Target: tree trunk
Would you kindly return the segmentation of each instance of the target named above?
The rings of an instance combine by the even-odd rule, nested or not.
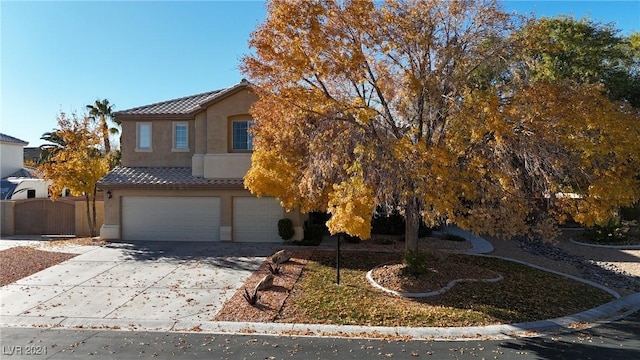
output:
[[[412,198],[408,200],[405,210],[405,251],[418,249],[418,243],[419,221],[420,219],[418,198]]]
[[[111,149],[109,135],[109,128],[105,117],[103,115],[101,119],[101,124],[103,140],[106,154],[110,154],[111,153]]]
[[[94,189],[93,200],[88,193],[85,193],[86,212],[87,214],[88,225],[90,233],[90,237],[96,237],[96,213],[95,194],[96,190]],[[92,203],[92,207],[93,211],[91,211],[90,206],[90,202]]]
[[[91,237],[93,237],[97,236],[97,223],[96,202],[96,196],[97,190],[96,186],[93,187],[92,206],[92,215],[93,217],[91,227]]]
[[[89,229],[90,232],[90,236],[92,236],[91,218],[90,207],[90,203],[89,194],[85,192],[85,202],[86,208],[87,222]]]

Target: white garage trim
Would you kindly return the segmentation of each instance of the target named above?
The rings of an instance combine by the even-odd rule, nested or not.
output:
[[[282,238],[278,235],[277,222],[284,217],[284,210],[275,198],[267,197],[262,198],[250,197],[233,197],[233,242],[282,242]]]
[[[122,240],[174,241],[220,241],[220,197],[215,197],[124,196],[122,200]]]

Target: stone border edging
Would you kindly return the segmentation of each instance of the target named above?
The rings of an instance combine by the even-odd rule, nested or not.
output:
[[[504,279],[502,275],[497,273],[492,270],[488,270],[499,275],[495,278],[485,279],[475,279],[471,278],[459,279],[455,279],[451,281],[443,287],[437,290],[429,292],[417,293],[405,292],[401,292],[383,287],[383,286],[376,282],[371,275],[373,270],[381,266],[383,266],[390,263],[385,263],[376,266],[367,272],[366,278],[372,286],[381,290],[398,296],[412,298],[421,298],[435,296],[443,294],[449,290],[458,283],[465,282],[495,282],[500,281]]]
[[[569,239],[570,242],[577,245],[598,248],[614,249],[619,250],[640,250],[640,245],[610,245],[594,244],[582,242],[577,241],[573,239]]]
[[[568,274],[546,268],[530,263],[523,261],[505,257],[499,256],[490,255],[482,254],[474,254],[470,253],[469,255],[496,258],[504,260],[518,263],[540,270],[548,272],[567,278],[584,283],[591,286],[598,288],[610,294],[617,299],[621,299],[621,295],[617,292],[605,286],[589,280]]]
[[[505,257],[491,255],[471,253],[466,253],[467,255],[494,258],[500,259],[517,263],[554,274],[590,285],[590,286],[598,288],[612,295],[617,299],[621,299],[621,295],[617,292],[605,286],[589,280],[542,267],[531,263]],[[442,289],[427,293],[404,293],[389,289],[383,287],[373,280],[370,274],[372,270],[385,264],[382,264],[375,267],[366,274],[367,280],[375,287],[383,291],[396,295],[406,297],[411,297],[415,298],[420,297],[425,297],[439,295],[449,290],[449,289],[459,281],[454,280]],[[492,282],[496,282],[503,279],[502,275],[499,275],[501,279],[489,279],[489,281],[485,279],[471,279],[470,282],[477,281]],[[410,296],[413,294],[416,294],[420,296]],[[469,280],[465,279],[457,279],[460,280]]]

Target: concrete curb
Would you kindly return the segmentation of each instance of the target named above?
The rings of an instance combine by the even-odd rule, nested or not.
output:
[[[640,245],[607,245],[593,244],[581,242],[571,239],[569,241],[574,244],[582,246],[597,248],[611,249],[620,250],[636,250],[640,249]]]
[[[397,327],[307,324],[197,321],[149,320],[142,321],[123,319],[52,318],[16,316],[0,316],[3,327],[43,327],[61,329],[68,329],[166,332],[192,332],[212,334],[231,334],[285,336],[315,336],[361,338],[395,338],[407,340],[459,341],[483,339],[506,339],[542,336],[546,334],[571,331],[593,327],[631,314],[640,310],[640,292],[611,301],[595,308],[571,315],[553,319],[522,323],[499,325],[464,327]]]

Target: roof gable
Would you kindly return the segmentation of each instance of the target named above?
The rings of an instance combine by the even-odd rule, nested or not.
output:
[[[149,118],[169,116],[178,117],[190,117],[199,111],[216,102],[238,91],[239,89],[247,87],[249,84],[244,78],[241,82],[231,87],[202,93],[183,97],[142,106],[120,111],[114,113],[114,116],[124,120],[128,118]]]
[[[0,142],[16,144],[17,145],[28,145],[28,142],[21,140],[12,136],[7,135],[2,133],[0,133]]]

